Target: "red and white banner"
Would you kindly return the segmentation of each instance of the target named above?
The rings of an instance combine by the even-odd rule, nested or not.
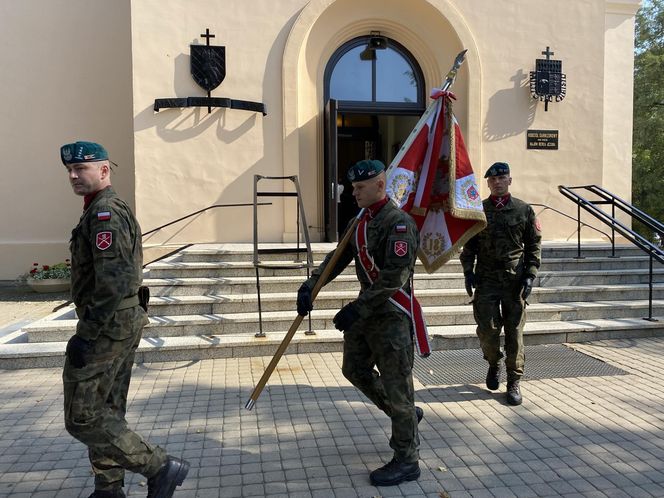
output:
[[[387,193],[400,207],[414,218],[420,231],[420,247],[418,255],[428,273],[434,272],[458,252],[466,241],[487,226],[479,190],[458,123],[453,115],[452,104],[453,94],[435,88],[431,96],[435,100],[424,113],[405,143],[389,167],[387,173]]]

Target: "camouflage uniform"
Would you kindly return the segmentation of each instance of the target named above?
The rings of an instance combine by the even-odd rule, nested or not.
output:
[[[409,215],[395,206],[392,202],[388,202],[367,223],[367,247],[380,271],[378,278],[372,285],[362,269],[358,256],[355,238],[352,237],[331,273],[328,282],[340,274],[355,257],[356,273],[362,288],[355,304],[360,317],[344,334],[343,375],[392,419],[392,433],[390,444],[394,451],[394,458],[400,462],[410,463],[419,461],[419,440],[414,403],[414,392],[412,374],[414,351],[411,320],[387,300],[400,288],[410,293],[410,278],[413,272],[419,243],[419,234],[415,223]],[[332,256],[331,252],[305,283],[312,290]],[[397,255],[395,244],[398,240],[407,242],[407,253],[402,256]]]
[[[72,279],[72,297],[77,307],[78,320],[76,335],[92,343],[85,367],[75,369],[67,358],[63,372],[65,425],[68,432],[88,447],[90,460],[95,476],[95,488],[99,490],[111,489],[123,486],[125,468],[152,478],[166,462],[165,450],[150,444],[128,428],[125,418],[128,391],[135,352],[140,340],[143,327],[148,323],[147,314],[138,304],[137,292],[142,278],[142,249],[140,228],[128,205],[119,198],[110,186],[96,195],[81,217],[78,226],[73,230],[70,243]]]
[[[473,237],[464,247],[460,257],[465,274],[475,271],[476,289],[473,301],[473,308],[477,331],[484,357],[491,366],[496,366],[503,355],[500,351],[500,329],[505,328],[506,367],[508,380],[518,380],[523,375],[525,359],[523,343],[523,328],[526,318],[525,303],[520,294],[523,280],[526,276],[536,277],[540,264],[541,232],[533,210],[530,205],[511,196],[505,207],[497,209],[489,199],[482,201],[488,224],[486,229]]]

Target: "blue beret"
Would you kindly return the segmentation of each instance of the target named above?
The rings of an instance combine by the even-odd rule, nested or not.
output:
[[[361,160],[349,168],[347,175],[347,179],[351,182],[357,182],[367,180],[375,177],[380,173],[384,171],[385,167],[381,161],[375,160]]]
[[[61,159],[64,165],[70,164],[108,160],[108,154],[104,147],[98,143],[83,141],[77,141],[77,142],[63,145],[60,149],[60,153]]]
[[[508,163],[504,162],[496,162],[485,172],[484,179],[492,176],[510,175],[510,169]]]

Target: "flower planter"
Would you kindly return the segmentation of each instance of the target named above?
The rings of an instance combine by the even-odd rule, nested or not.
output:
[[[70,279],[47,279],[39,280],[28,278],[26,281],[27,285],[34,291],[40,293],[61,292],[69,290],[70,286]]]

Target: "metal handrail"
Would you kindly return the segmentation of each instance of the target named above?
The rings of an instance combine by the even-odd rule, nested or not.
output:
[[[239,203],[237,204],[218,204],[212,205],[189,214],[158,227],[142,234],[142,238],[144,238],[148,235],[179,222],[214,208],[225,207],[231,207],[254,206],[254,203]],[[149,262],[142,265],[142,269],[144,269],[151,264],[171,256],[193,245],[194,244],[188,243]],[[51,312],[55,312],[64,307],[72,304],[73,300],[69,300],[57,306]],[[257,205],[270,205],[273,203],[267,202],[260,203]]]
[[[545,204],[533,203],[528,203],[532,206],[542,207],[546,210],[547,209],[551,210],[559,214],[572,220],[576,221],[577,220],[573,217],[557,209],[552,207]],[[611,239],[611,236],[605,232],[583,222],[581,222],[581,226],[585,226],[602,234],[608,238],[606,239]]]
[[[645,320],[655,321],[652,317],[653,271],[653,259],[664,264],[664,250],[651,242],[616,219],[615,214],[616,207],[637,220],[645,224],[650,229],[660,229],[664,227],[660,222],[649,216],[613,194],[596,185],[569,187],[558,185],[559,192],[577,205],[578,243],[578,257],[580,257],[580,246],[581,208],[602,222],[611,227],[612,256],[615,257],[615,232],[617,232],[649,255],[649,316]],[[586,190],[601,197],[604,200],[596,201],[588,200],[573,190]],[[612,209],[611,215],[595,206],[611,203]]]
[[[189,214],[165,224],[149,231],[143,233],[143,237],[162,229],[189,218],[206,211],[214,208],[225,207],[234,207],[253,206],[253,203],[240,203],[236,204],[218,204],[212,205]],[[267,202],[265,203],[260,203],[257,205],[271,205],[272,203]]]

